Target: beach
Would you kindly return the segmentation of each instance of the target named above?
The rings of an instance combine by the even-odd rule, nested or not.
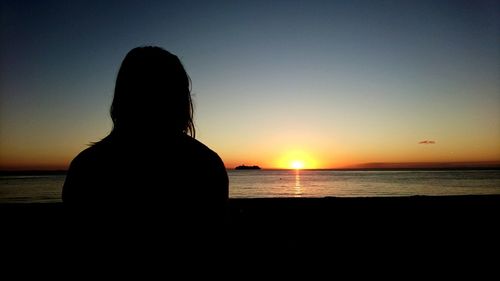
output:
[[[159,214],[129,223],[128,215],[110,220],[101,218],[99,222],[80,220],[59,203],[0,204],[2,253],[8,260],[4,266],[42,265],[56,271],[69,268],[79,272],[94,272],[98,274],[127,274],[131,269],[144,274],[176,272],[182,276],[199,276],[199,269],[208,269],[209,274],[251,274],[277,271],[281,276],[307,272],[308,276],[321,271],[335,276],[341,273],[379,275],[395,274],[405,276],[416,274],[457,274],[464,270],[477,276],[496,274],[500,247],[498,216],[500,209],[500,195],[481,196],[333,198],[283,198],[229,199],[228,220],[222,227],[196,227],[185,221],[186,229],[177,234],[172,234],[172,225]]]
[[[315,253],[332,251],[345,254],[361,251],[372,256],[379,251],[387,251],[406,255],[428,251],[448,256],[452,253],[474,252],[481,255],[489,253],[494,254],[499,248],[498,214],[500,213],[500,195],[479,195],[477,196],[433,196],[342,198],[335,197],[317,198],[275,198],[233,199],[229,200],[227,221],[218,233],[224,246],[231,254],[254,253],[277,253],[303,251]],[[0,212],[4,226],[1,234],[22,245],[27,243],[31,247],[50,244],[55,247],[59,244],[70,245],[76,238],[67,236],[74,219],[62,203],[19,203],[17,204],[0,204]],[[146,222],[158,224],[158,230],[167,227],[160,219]],[[153,237],[162,238],[141,231],[137,238]],[[127,245],[133,245],[134,241],[130,235]],[[96,233],[107,235],[96,227]],[[127,233],[121,233],[119,239],[126,237]],[[140,231],[131,227],[131,231]]]

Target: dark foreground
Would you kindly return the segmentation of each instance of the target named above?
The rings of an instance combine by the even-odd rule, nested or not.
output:
[[[298,257],[302,258],[317,256],[356,261],[364,259],[379,260],[384,257],[394,260],[424,256],[423,261],[436,261],[453,259],[470,261],[497,262],[500,242],[499,218],[500,210],[500,195],[487,196],[403,197],[365,198],[230,199],[227,222],[207,236],[203,243],[196,246],[233,260],[245,256],[256,254],[262,258],[285,257]],[[62,204],[2,204],[0,208],[0,213],[3,222],[2,236],[12,250],[40,248],[44,250],[64,249],[66,254],[91,249],[98,257],[101,250],[108,249],[111,253],[128,252],[145,247],[154,250],[163,251],[180,247],[195,255],[197,249],[190,246],[190,241],[205,232],[198,229],[184,237],[169,238],[168,222],[156,221],[157,227],[152,228],[147,225],[133,226],[110,234],[105,232],[113,228],[113,219],[108,217],[105,225],[88,225],[75,231],[74,219]]]

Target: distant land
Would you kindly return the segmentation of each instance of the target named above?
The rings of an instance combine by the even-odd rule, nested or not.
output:
[[[235,167],[235,170],[259,170],[262,169],[258,166],[255,165],[251,166],[242,165]]]
[[[28,176],[39,175],[66,175],[67,171],[65,170],[0,170],[0,176],[25,176],[30,175]]]
[[[388,169],[491,169],[500,169],[500,161],[481,161],[479,162],[403,162],[397,163],[383,162],[365,163],[342,168],[340,169],[373,169],[377,170]]]

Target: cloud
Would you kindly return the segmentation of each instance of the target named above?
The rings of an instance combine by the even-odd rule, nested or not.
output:
[[[435,144],[436,142],[432,140],[424,140],[422,141],[421,141],[417,144]]]

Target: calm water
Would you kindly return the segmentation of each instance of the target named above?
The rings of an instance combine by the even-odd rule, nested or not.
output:
[[[336,196],[396,196],[419,195],[454,195],[477,194],[500,194],[500,170],[438,171],[286,171],[256,170],[234,171],[228,171],[230,182],[230,197],[235,198],[264,197],[313,197]],[[61,190],[65,175],[48,175],[46,176],[0,176],[0,203],[11,202],[60,202]]]

